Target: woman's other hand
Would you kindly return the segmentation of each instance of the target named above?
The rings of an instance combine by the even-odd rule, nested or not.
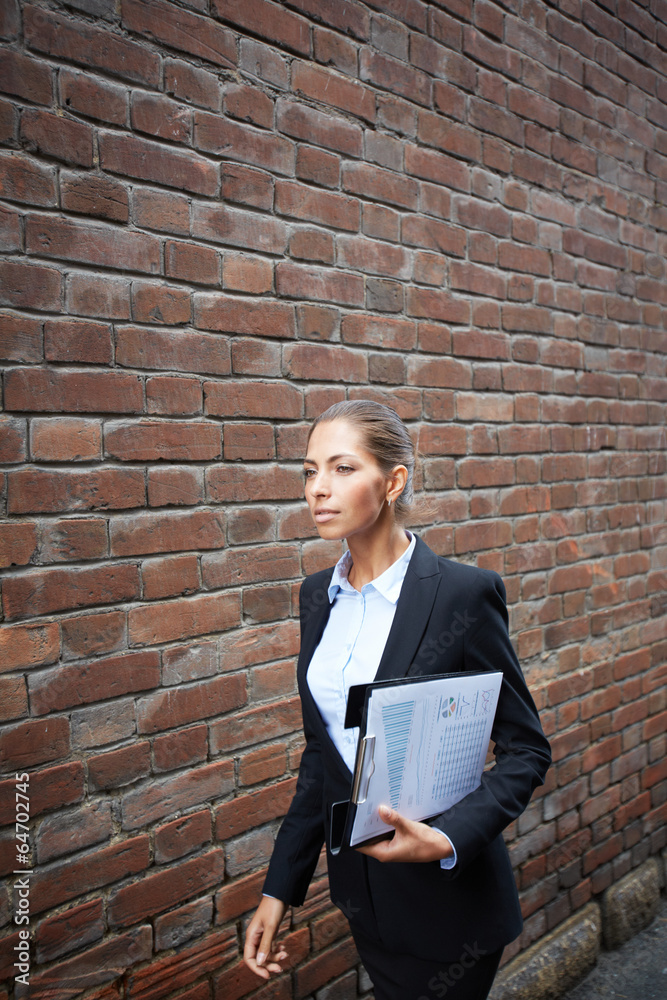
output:
[[[384,805],[379,808],[380,818],[389,825],[394,827],[394,833],[391,837],[357,848],[360,852],[383,862],[427,862],[438,861],[453,855],[453,851],[450,841],[438,831],[423,823],[410,820]]]
[[[287,960],[288,956],[282,945],[274,940],[287,908],[286,904],[280,900],[264,895],[247,929],[244,950],[244,962],[256,975],[268,980],[272,973],[279,973],[283,971],[279,962]]]

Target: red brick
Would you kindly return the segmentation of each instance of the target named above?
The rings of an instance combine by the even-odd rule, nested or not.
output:
[[[37,548],[37,526],[30,522],[17,523],[5,523],[0,525],[0,566],[4,568],[14,566],[27,565]]]
[[[275,419],[298,419],[302,414],[302,394],[296,387],[285,382],[281,383],[244,381],[244,382],[204,382],[205,404],[205,411],[208,415],[238,418],[247,417],[257,418],[265,417]]]
[[[343,169],[343,186],[345,190],[364,197],[385,202],[409,209],[416,209],[418,205],[418,183],[404,176],[374,165],[362,163],[356,164],[346,164]]]
[[[152,414],[171,415],[187,415],[200,413],[202,409],[202,392],[199,380],[169,376],[158,376],[146,380],[146,407],[148,412]]]
[[[342,340],[348,343],[379,347],[402,351],[413,349],[416,345],[417,335],[416,324],[409,320],[371,317],[357,314],[350,314],[344,317],[341,327]]]
[[[213,293],[198,293],[194,296],[195,302],[195,325],[201,329],[258,336],[269,336],[291,338],[295,336],[295,323],[293,307],[287,303],[275,302],[259,302]]]
[[[73,958],[53,966],[46,971],[33,977],[34,989],[44,996],[52,992],[55,984],[61,989],[60,984],[83,982],[97,984],[112,981],[134,965],[145,962],[150,957],[152,948],[152,932],[148,925],[131,930],[126,934],[113,937]],[[112,986],[96,994],[94,1000],[116,1000],[117,993]]]
[[[22,154],[11,152],[3,152],[0,156],[0,194],[5,200],[44,206],[55,206],[57,202],[56,177],[54,168],[41,164]]]
[[[100,790],[122,786],[133,782],[150,774],[151,766],[150,743],[146,740],[124,748],[93,756],[88,759],[88,779],[91,790]]]
[[[143,595],[145,600],[153,600],[166,597],[192,593],[199,589],[199,572],[197,555],[193,554],[159,558],[143,561],[142,570]]]
[[[288,175],[293,174],[294,164],[294,148],[292,143],[280,136],[234,122],[220,116],[197,110],[195,114],[195,147],[205,152],[221,155],[278,173]]]
[[[102,169],[118,174],[158,183],[167,186],[211,197],[217,194],[219,180],[216,165],[192,151],[181,151],[150,140],[129,135],[108,132],[99,134],[100,162]]]
[[[26,421],[9,417],[0,417],[0,461],[5,464],[16,464],[25,461],[27,456],[27,438]]]
[[[260,748],[243,755],[239,762],[239,781],[241,785],[247,785],[256,784],[284,774],[287,766],[287,757],[284,743]]]
[[[328,150],[342,153],[346,155],[360,157],[363,149],[363,134],[360,127],[341,118],[308,107],[301,103],[280,99],[277,103],[277,126],[280,131],[295,138],[323,147]]]
[[[218,807],[215,814],[215,837],[223,842],[230,838],[285,814],[293,796],[296,782],[293,777],[266,788],[240,796]],[[216,900],[219,913],[226,893],[223,889],[221,897]]]
[[[419,104],[429,106],[431,99],[431,82],[428,76],[424,73],[372,49],[368,48],[361,50],[360,74],[361,79],[383,89],[388,90]]]
[[[0,250],[8,252],[19,250],[21,247],[21,222],[19,212],[0,205]]]
[[[201,893],[216,884],[222,879],[224,867],[222,850],[217,848],[201,856],[159,872],[147,875],[144,879],[132,885],[125,886],[112,892],[109,903],[109,922],[113,927],[126,926],[169,908],[177,902]],[[197,975],[201,974],[202,968],[197,965]],[[175,984],[171,981],[170,988]],[[236,943],[234,934],[234,948]]]
[[[266,128],[271,128],[273,122],[274,106],[273,101],[265,94],[254,87],[243,84],[231,84],[226,87],[224,98],[224,108],[226,113],[232,117]]]
[[[193,130],[191,109],[160,95],[133,92],[131,107],[131,125],[134,130],[147,133],[166,140],[190,145]]]
[[[208,750],[208,729],[206,724],[192,726],[190,729],[181,730],[156,737],[153,742],[154,762],[154,769],[155,773],[170,771],[199,763],[206,762]],[[226,763],[224,773],[228,776],[230,764]],[[174,787],[181,788],[181,784],[177,780]],[[186,680],[194,678],[186,676]],[[203,777],[210,772],[204,772]]]
[[[215,110],[220,107],[221,95],[221,86],[215,74],[184,61],[169,59],[165,59],[165,90],[186,101],[194,104]]]
[[[62,277],[60,272],[52,268],[44,266],[25,264],[3,259],[0,263],[0,304],[21,308],[59,312],[61,307],[61,287]]]
[[[96,372],[82,371],[76,372],[34,368],[10,370],[6,377],[5,403],[7,410],[30,410],[58,412],[114,412],[129,413],[140,412],[143,408],[143,388],[138,376],[119,372]]]
[[[91,703],[133,692],[146,690],[158,686],[160,679],[159,659],[157,653],[143,652],[99,659],[86,664],[67,666],[60,666],[30,677],[31,711],[37,716],[79,705]]]
[[[468,322],[470,318],[470,302],[462,298],[456,298],[447,291],[427,288],[411,287],[408,291],[408,300],[407,311],[409,315],[421,318],[425,318],[453,323],[459,323]]]
[[[0,628],[0,672],[29,668],[55,662],[59,657],[60,639],[58,626],[56,622],[36,625],[16,625]]]
[[[220,553],[213,553],[202,557],[202,574],[204,585],[208,588],[231,586],[247,583],[293,577],[298,574],[298,554],[295,546],[285,545],[252,546],[250,549],[232,548]]]
[[[292,6],[332,27],[348,33],[352,37],[362,40],[368,40],[370,36],[370,15],[363,7],[348,0],[295,0]]]
[[[135,270],[150,273],[157,273],[160,269],[160,247],[155,237],[134,231],[127,231],[109,226],[104,228],[87,223],[66,219],[44,216],[32,216],[26,220],[26,251],[41,256],[46,256],[104,267]]]
[[[56,916],[40,921],[35,936],[37,962],[42,963],[48,961],[102,938],[105,930],[102,899],[99,897],[79,906],[73,907]]]
[[[53,99],[52,68],[37,60],[29,57],[20,52],[5,48],[3,54],[3,59],[0,68],[0,90],[5,93],[31,101],[37,104],[51,105]],[[30,12],[26,12],[26,26],[30,23]]]
[[[81,316],[97,316],[115,319],[128,319],[130,315],[130,283],[126,279],[79,273],[68,274],[66,282],[66,303],[69,312]]]
[[[127,120],[128,92],[122,87],[91,75],[61,67],[59,73],[59,84],[62,104],[73,112],[79,112],[89,117],[119,125],[125,125]]]
[[[236,63],[236,48],[233,34],[207,17],[203,17],[177,8],[160,0],[151,0],[147,3],[136,0],[125,0],[122,11],[123,25],[133,31],[161,41],[170,47],[184,51],[218,65],[228,68],[234,67]]]
[[[190,292],[175,286],[159,285],[138,281],[133,283],[132,290],[132,314],[135,321],[145,323],[159,323],[171,326],[187,323],[190,319]]]
[[[145,420],[134,423],[107,423],[105,430],[105,450],[110,457],[125,461],[152,461],[157,460],[184,461],[205,461],[220,458],[221,452],[220,429],[212,424],[200,422],[152,421]]]
[[[92,130],[89,125],[36,109],[25,109],[21,118],[20,139],[27,147],[47,156],[86,167],[91,167],[93,162],[93,153]]]
[[[212,248],[174,241],[167,241],[165,248],[165,271],[168,276],[197,284],[212,285],[219,285],[220,277],[219,254]]]
[[[175,506],[186,506],[199,504],[204,501],[204,494],[203,475],[201,469],[174,466],[163,468],[150,468],[148,474],[148,502],[150,507]]]
[[[217,16],[239,28],[244,28],[267,39],[272,44],[277,44],[304,55],[310,55],[309,24],[305,19],[264,0],[213,0],[213,9]]]
[[[372,89],[363,86],[356,81],[312,64],[297,61],[292,64],[292,90],[327,106],[332,106],[372,123],[375,119],[375,99]]]
[[[137,972],[130,973],[128,977],[128,988],[131,996],[137,1000],[158,1000],[172,990],[191,984],[196,977],[216,971],[237,955],[238,951],[237,938],[234,930],[227,929],[210,933],[199,942],[174,954],[155,961]],[[209,986],[206,984],[206,993],[195,987],[182,994],[183,1000],[209,1000]],[[193,870],[192,865],[186,871]]]
[[[247,212],[228,208],[224,205],[202,204],[194,206],[193,213],[192,231],[195,236],[235,247],[277,254],[283,253],[287,242],[285,224],[280,220],[269,217],[259,217]]]
[[[125,563],[97,568],[80,568],[35,570],[6,580],[3,590],[3,605],[7,619],[51,613],[60,610],[67,610],[101,604],[111,604],[119,601],[132,600],[139,597],[139,582],[137,567]]]
[[[319,222],[325,225],[352,231],[359,230],[359,203],[357,199],[335,193],[316,190],[293,181],[280,180],[276,183],[275,206],[277,212],[291,217],[313,222]]]
[[[405,166],[408,174],[451,188],[467,192],[470,186],[469,173],[469,168],[454,158],[442,153],[407,144],[405,154]]]
[[[270,459],[275,457],[274,429],[272,425],[255,423],[247,424],[231,423],[224,429],[224,452],[225,460],[231,461],[240,460],[253,461]]]
[[[345,347],[314,344],[298,343],[284,347],[283,360],[285,373],[294,378],[302,380],[318,379],[323,371],[336,371],[346,383],[364,383],[367,379],[367,359],[364,354]]]
[[[111,364],[112,360],[111,326],[107,324],[75,320],[73,321],[47,321],[44,327],[44,350],[46,359],[50,361],[59,361],[80,362],[94,364]]]
[[[340,176],[340,157],[317,148],[303,145],[298,147],[296,162],[296,177],[326,187],[338,187]]]
[[[190,331],[169,331],[153,330],[136,327],[122,327],[117,334],[116,359],[118,364],[129,367],[169,370],[179,372],[209,373],[219,375],[229,374],[231,368],[229,346],[221,337]],[[231,308],[238,304],[232,301]]]
[[[28,699],[25,679],[21,677],[0,677],[0,721],[12,721],[28,715]]]
[[[221,196],[227,202],[244,204],[252,207],[269,210],[273,208],[274,180],[270,173],[237,164],[224,161],[221,167]]]
[[[63,653],[65,659],[76,659],[102,653],[108,653],[123,648],[126,644],[126,613],[121,611],[113,611],[81,615],[62,621]]]
[[[41,361],[43,356],[42,347],[42,325],[38,320],[7,312],[0,314],[0,356],[2,360],[28,363]]]
[[[210,745],[212,754],[236,750],[240,747],[252,745],[301,729],[301,718],[298,698],[282,699],[245,712],[237,713],[232,717],[210,724]]]
[[[402,229],[403,241],[410,246],[424,247],[448,255],[461,256],[465,255],[466,234],[463,229],[437,220],[417,215],[411,215],[404,220]]]
[[[42,533],[41,556],[43,562],[57,562],[104,558],[108,553],[107,524],[105,519],[79,518],[69,518],[43,525]]]
[[[240,254],[231,255],[227,254],[224,259],[223,282],[225,289],[240,291],[252,294],[261,294],[271,291],[273,283],[273,266],[271,262],[264,259]]]
[[[175,512],[160,514],[143,514],[125,518],[120,517],[113,520],[110,527],[111,554],[115,556],[124,556],[186,550],[216,549],[225,546],[225,521],[223,513],[216,510],[199,510],[192,512]]]
[[[234,626],[239,622],[240,609],[238,596],[234,594],[226,595],[213,594],[175,600],[164,604],[149,605],[129,610],[128,621],[130,643],[136,645],[153,644],[218,632]]]
[[[151,229],[172,234],[189,235],[189,200],[187,196],[174,193],[144,188],[134,190],[132,194],[132,214],[135,224],[141,228]]]
[[[0,734],[0,761],[5,771],[19,769],[60,759],[68,755],[70,748],[70,728],[68,720],[63,717],[56,717],[47,721],[28,721],[3,730]]]
[[[35,873],[30,883],[35,895],[34,913],[43,912],[70,899],[105,885],[112,884],[129,875],[138,874],[149,866],[149,838],[144,834],[74,859],[68,858],[47,869]]]
[[[73,418],[60,418],[55,416],[47,418],[34,418],[31,422],[31,454],[34,461],[83,461],[98,460],[101,456],[101,421]]]
[[[349,938],[302,964],[296,973],[297,987],[297,996],[305,997],[332,979],[346,971],[356,964],[358,957],[354,942]]]
[[[40,8],[28,7],[24,16],[24,32],[27,45],[33,49],[63,60],[102,69],[111,74],[157,87],[160,76],[160,60],[158,55],[139,44],[110,33],[107,27],[99,27],[79,21],[75,21],[51,11],[45,11]]]
[[[290,239],[289,252],[292,257],[298,259],[332,264],[335,258],[334,239],[332,234],[314,230],[301,229],[296,231]]]
[[[180,858],[205,844],[210,843],[212,838],[211,829],[211,818],[209,810],[203,810],[172,821],[155,829],[155,854],[156,862],[160,864]]]
[[[364,302],[364,281],[362,277],[337,269],[323,269],[284,262],[276,265],[276,287],[279,295],[291,298],[324,300],[350,306],[362,306]]]

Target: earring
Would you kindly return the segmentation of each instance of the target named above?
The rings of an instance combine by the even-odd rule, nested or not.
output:
[[[390,506],[391,506],[391,498],[387,498],[387,505]]]

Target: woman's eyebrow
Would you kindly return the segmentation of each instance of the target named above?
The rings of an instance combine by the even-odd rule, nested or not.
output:
[[[337,461],[342,458],[348,458],[359,459],[354,453],[344,453],[331,456],[326,460],[329,462],[333,462]],[[316,461],[315,461],[307,457],[303,461],[304,464],[317,465]]]

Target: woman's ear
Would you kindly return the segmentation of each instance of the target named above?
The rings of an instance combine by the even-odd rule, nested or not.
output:
[[[387,495],[388,499],[391,498],[393,503],[399,498],[407,482],[408,476],[408,469],[403,465],[396,465],[391,471],[389,475],[391,485]]]

